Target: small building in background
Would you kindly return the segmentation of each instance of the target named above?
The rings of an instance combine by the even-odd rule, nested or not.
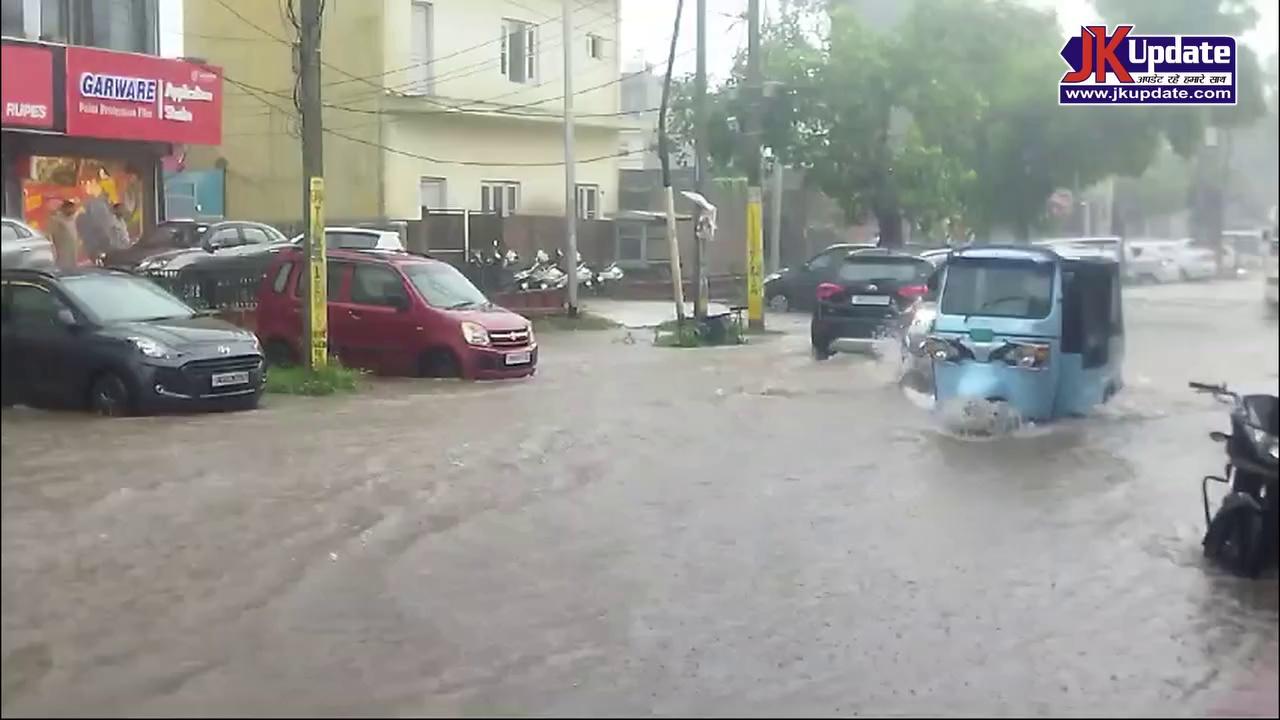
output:
[[[345,222],[412,222],[437,211],[562,216],[565,210],[562,106],[564,94],[560,0],[396,0],[384,2],[327,2],[322,39],[322,87],[327,218]],[[213,169],[220,160],[225,168],[226,202],[230,215],[287,225],[302,218],[302,186],[298,112],[294,104],[294,28],[278,3],[255,0],[186,3],[184,19],[186,51],[224,66],[228,85],[227,129],[220,147],[190,152],[186,169]],[[576,112],[576,212],[583,219],[606,217],[616,208],[619,131],[618,0],[578,0],[573,18],[574,100]]]

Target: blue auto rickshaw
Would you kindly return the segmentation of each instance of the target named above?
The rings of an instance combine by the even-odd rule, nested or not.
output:
[[[1104,257],[1065,257],[1047,247],[974,245],[951,253],[940,278],[934,327],[920,349],[931,360],[935,398],[939,407],[958,401],[978,400],[1007,403],[1022,419],[1038,421],[1086,414],[1092,407],[1106,402],[1123,387],[1124,330],[1119,263]]]

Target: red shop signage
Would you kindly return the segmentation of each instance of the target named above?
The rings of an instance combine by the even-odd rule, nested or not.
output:
[[[222,90],[221,69],[177,60],[79,47],[67,47],[66,52],[66,134],[76,136],[218,146],[221,141]]]
[[[51,48],[39,46],[11,44],[6,42],[0,48],[0,97],[3,125],[47,130],[56,128],[53,77],[54,57]]]

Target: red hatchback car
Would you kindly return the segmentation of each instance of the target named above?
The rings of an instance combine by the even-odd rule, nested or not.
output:
[[[529,320],[492,303],[463,274],[447,263],[403,252],[335,250],[328,252],[328,326],[330,351],[345,365],[367,369],[381,374],[492,379],[523,377],[535,373],[538,347]],[[297,249],[282,251],[271,264],[258,292],[257,332],[269,362],[290,363],[301,357],[302,314],[301,281],[303,254]]]

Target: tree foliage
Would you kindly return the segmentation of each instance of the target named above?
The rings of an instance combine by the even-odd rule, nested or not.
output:
[[[1167,144],[1186,157],[1195,151],[1207,125],[1247,124],[1264,112],[1259,64],[1247,50],[1240,54],[1237,108],[1060,107],[1055,88],[1065,69],[1059,53],[1065,39],[1054,17],[1015,0],[916,0],[897,25],[886,31],[868,27],[850,4],[813,0],[795,4],[789,16],[763,28],[763,73],[768,89],[761,140],[783,163],[806,170],[807,180],[837,202],[851,222],[876,217],[884,244],[895,244],[903,218],[926,231],[956,217],[983,236],[998,225],[1026,238],[1044,219],[1047,199],[1059,187],[1085,187],[1112,175],[1139,177]],[[1257,21],[1245,0],[1097,0],[1098,8],[1112,21],[1134,22],[1143,33],[1185,32],[1239,34]],[[712,174],[742,175],[745,171],[743,125],[751,95],[746,85],[745,57],[738,57],[730,78],[708,96]],[[672,133],[683,142],[693,141],[692,84],[686,77],[677,85],[671,120]]]

